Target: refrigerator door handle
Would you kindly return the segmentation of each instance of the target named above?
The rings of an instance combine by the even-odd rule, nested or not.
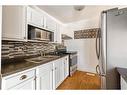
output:
[[[96,42],[96,53],[98,60],[100,56],[100,30],[97,31]],[[99,42],[98,40],[99,38]]]
[[[98,64],[96,67],[96,72],[99,76],[100,74],[100,68]]]
[[[100,57],[100,51],[101,47],[100,49],[101,45],[101,44],[100,40],[101,42],[100,37],[101,37],[100,34],[100,30],[99,28],[98,33],[99,45],[98,49],[99,47],[98,51],[99,49],[98,54],[98,60]]]
[[[105,78],[106,75],[102,73],[101,74],[100,66],[98,64],[96,67],[96,73],[100,76],[104,76]]]
[[[97,38],[98,40],[98,33],[97,31],[96,40],[96,44],[95,42],[96,46],[96,54],[98,59],[99,59],[98,52],[98,46],[97,48],[98,43]]]

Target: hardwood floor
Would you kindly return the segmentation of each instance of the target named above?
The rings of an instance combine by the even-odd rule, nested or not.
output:
[[[100,84],[101,86],[100,81],[100,77],[97,75],[85,72],[80,71],[76,71],[72,77],[68,77],[57,89],[58,90],[85,90],[85,89],[87,90],[92,89],[90,90],[100,89]]]

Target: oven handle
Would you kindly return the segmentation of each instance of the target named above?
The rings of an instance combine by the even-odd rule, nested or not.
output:
[[[77,57],[77,54],[73,54],[75,55],[70,55],[70,59],[74,58],[72,57]]]

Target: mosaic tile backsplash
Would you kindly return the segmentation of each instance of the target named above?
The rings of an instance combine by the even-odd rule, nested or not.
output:
[[[40,54],[39,51],[44,51],[46,53],[50,52],[54,52],[55,48],[54,47],[59,44],[51,43],[39,43],[35,42],[37,43],[33,42],[35,43],[31,42],[20,42],[6,41],[2,41],[2,49],[1,54],[2,52],[1,56],[2,54],[2,59],[9,59],[18,57],[29,56],[36,55]]]
[[[98,30],[99,32],[100,30],[100,28],[91,28],[93,29],[88,29],[76,31],[74,31],[74,39],[83,39],[92,38],[96,38]]]

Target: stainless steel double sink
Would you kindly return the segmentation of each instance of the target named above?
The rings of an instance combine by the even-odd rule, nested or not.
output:
[[[26,61],[36,63],[40,63],[45,62],[49,60],[51,60],[55,58],[59,58],[61,56],[52,55],[48,55],[46,56],[41,56],[33,58],[27,59],[26,60]]]

